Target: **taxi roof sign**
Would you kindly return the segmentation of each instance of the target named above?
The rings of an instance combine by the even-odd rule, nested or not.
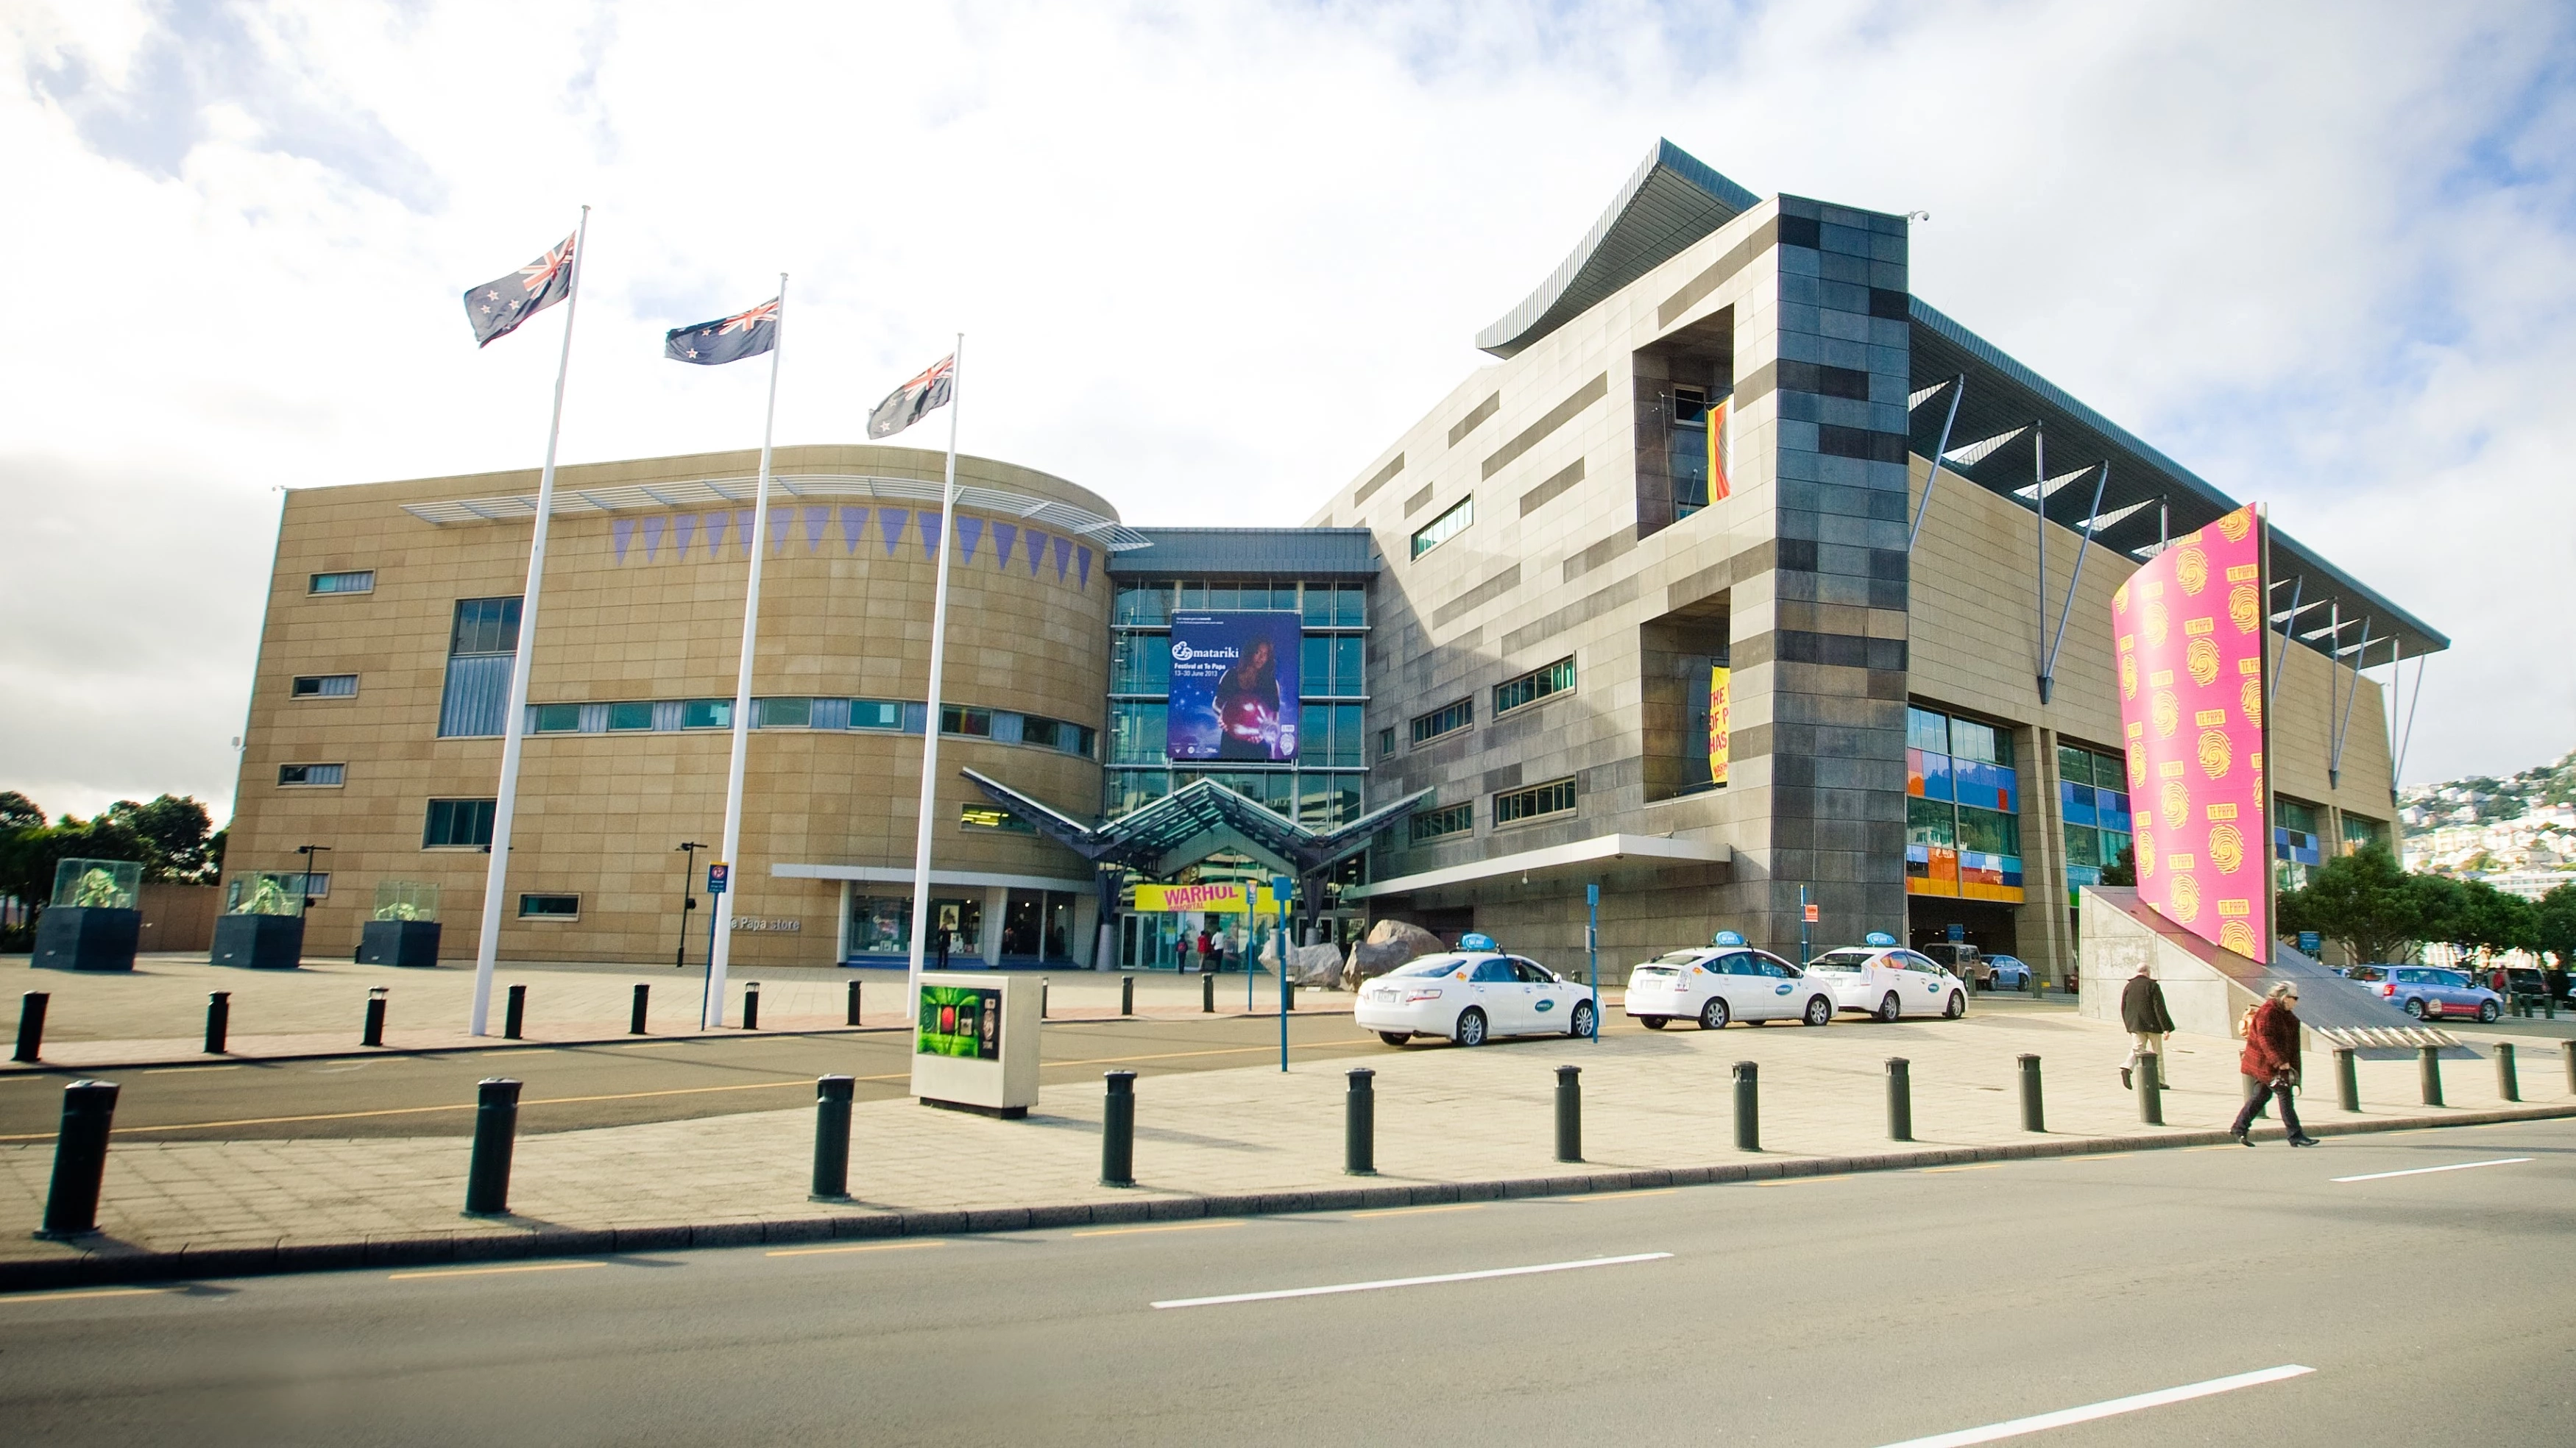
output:
[[[1484,934],[1471,932],[1460,937],[1458,947],[1461,952],[1499,952],[1499,946],[1491,937]]]
[[[1893,935],[1883,931],[1878,931],[1867,934],[1864,943],[1869,946],[1880,948],[1894,947],[1899,943]]]
[[[1731,930],[1720,930],[1713,938],[1713,947],[1739,947],[1748,944],[1745,938],[1741,933]]]

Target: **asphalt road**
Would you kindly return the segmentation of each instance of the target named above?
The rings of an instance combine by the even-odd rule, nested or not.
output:
[[[0,1297],[0,1418],[19,1442],[739,1444],[884,1443],[1719,1443],[1870,1444],[1998,1441],[1994,1426],[2077,1409],[2103,1415],[2026,1438],[2054,1444],[2561,1444],[2576,1438],[2576,1122],[2336,1138],[2319,1150],[2221,1148],[1444,1208],[270,1279]]]
[[[521,1132],[548,1132],[779,1109],[809,1102],[817,1075],[852,1074],[860,1100],[908,1095],[909,1035],[896,1029],[812,1036],[762,1035],[618,1044],[162,1067],[95,1073],[122,1085],[114,1129],[119,1139],[163,1141],[471,1135],[476,1080],[499,1074],[523,1080]],[[1045,1081],[1066,1083],[1118,1067],[1144,1075],[1241,1067],[1277,1059],[1276,1017],[1050,1021],[1041,1034]],[[0,1076],[0,1141],[51,1141],[58,1126],[63,1084],[84,1073],[66,1071]],[[1290,1015],[1290,1047],[1299,1060],[1384,1051],[1344,1015]]]

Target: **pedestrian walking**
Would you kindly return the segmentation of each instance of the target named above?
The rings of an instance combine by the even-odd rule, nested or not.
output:
[[[1211,968],[1211,958],[1215,953],[1214,937],[1210,930],[1203,927],[1197,939],[1197,949],[1200,973],[1207,973]]]
[[[2292,1098],[2300,1077],[2300,1023],[2294,1011],[2299,989],[2287,982],[2274,985],[2247,1019],[2246,1040],[2240,1060],[2240,1072],[2260,1083],[2256,1093],[2246,1100],[2229,1134],[2241,1145],[2253,1146],[2248,1133],[2255,1115],[2268,1102],[2277,1098],[2280,1116],[2293,1147],[2318,1145],[2318,1141],[2303,1132]]]
[[[932,937],[935,948],[936,963],[935,968],[943,971],[948,969],[951,947],[952,931],[943,923],[934,928]]]
[[[2157,1058],[2159,1082],[2170,1086],[2170,1074],[2162,1069],[2161,1054],[2166,1037],[2175,1029],[2159,984],[2152,976],[2149,963],[2141,962],[2122,993],[2123,1026],[2132,1034],[2133,1050],[2119,1072],[2124,1088],[2134,1089],[2134,1070],[2147,1057]]]

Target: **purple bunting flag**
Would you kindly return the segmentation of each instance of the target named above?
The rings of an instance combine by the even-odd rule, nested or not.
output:
[[[612,519],[612,535],[617,565],[622,566],[626,562],[635,527],[635,519],[621,517]]]
[[[894,555],[906,530],[911,514],[909,510],[893,508],[880,508],[878,512],[881,522],[883,545],[888,558]]]
[[[997,520],[992,525],[996,546],[995,550],[997,567],[1007,571],[1017,545],[1018,527],[1013,524]]]

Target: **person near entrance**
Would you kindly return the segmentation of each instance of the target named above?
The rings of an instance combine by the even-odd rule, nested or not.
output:
[[[2147,1057],[2157,1057],[2159,1082],[2170,1086],[2169,1074],[2162,1070],[2161,1052],[2165,1040],[2174,1029],[2159,982],[2152,977],[2149,963],[2142,962],[2123,990],[2122,1013],[2124,1027],[2132,1034],[2133,1050],[2119,1071],[2124,1088],[2134,1089],[2133,1071]]]
[[[1211,958],[1215,951],[1213,936],[1210,930],[1203,926],[1197,938],[1196,946],[1200,972],[1204,974],[1211,970]]]
[[[932,943],[935,951],[936,969],[944,971],[948,969],[951,946],[952,932],[944,922],[935,926],[932,935]]]

